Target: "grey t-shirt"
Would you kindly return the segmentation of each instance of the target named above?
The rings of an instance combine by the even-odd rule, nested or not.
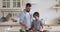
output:
[[[43,24],[41,20],[37,19],[39,20],[34,20],[32,21],[32,25],[36,30],[40,30],[41,29]]]

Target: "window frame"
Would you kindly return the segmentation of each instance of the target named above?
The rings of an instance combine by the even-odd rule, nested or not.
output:
[[[6,8],[10,8],[10,1],[5,0],[7,1],[5,1],[2,0],[2,4],[2,8]],[[6,7],[3,7],[4,6],[4,2],[6,3]],[[9,7],[8,7],[8,3],[9,1]]]

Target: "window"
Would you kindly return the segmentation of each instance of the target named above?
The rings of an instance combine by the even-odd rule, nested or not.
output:
[[[16,8],[20,7],[20,0],[13,0],[13,8],[15,8],[18,7]]]
[[[10,0],[3,0],[3,6],[1,7],[6,8],[10,8]]]

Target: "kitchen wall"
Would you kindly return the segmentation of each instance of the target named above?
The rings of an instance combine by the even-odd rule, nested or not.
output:
[[[56,24],[58,21],[55,19],[60,17],[60,10],[59,8],[57,12],[56,9],[52,8],[55,7],[53,6],[57,4],[55,3],[59,3],[55,1],[57,0],[26,0],[24,3],[23,8],[24,10],[25,3],[28,3],[26,2],[30,3],[29,2],[32,3],[32,11],[30,12],[35,13],[33,12],[38,11],[40,14],[40,18],[43,18],[45,22],[45,24]],[[60,31],[60,26],[50,26],[52,27],[47,27],[44,29],[49,30],[55,31],[53,30],[58,31]]]
[[[36,11],[38,11],[40,14],[40,18],[43,18],[45,20],[45,24],[53,24],[55,21],[55,23],[58,22],[53,20],[59,17],[60,17],[60,10],[59,8],[57,12],[56,9],[53,8],[54,5],[56,5],[56,0],[23,0],[22,10],[23,9],[24,9],[26,3],[30,2],[31,4],[32,2],[32,10],[31,8],[32,12],[32,13]],[[1,0],[0,4],[0,8],[1,8],[2,2],[2,0]],[[0,18],[1,16],[2,18],[1,14],[2,15],[0,10]]]
[[[26,0],[26,2],[25,3],[29,2],[32,3],[32,10],[33,12],[38,11],[40,14],[40,18],[43,18],[45,20],[45,24],[53,24],[55,21],[55,23],[58,22],[53,20],[59,17],[60,17],[60,10],[59,8],[57,12],[56,9],[53,8],[54,5],[56,5],[56,0]],[[24,4],[24,5],[25,5],[26,4]]]
[[[54,24],[57,23],[57,21],[56,18],[60,17],[60,9],[58,9],[58,11],[56,11],[56,9],[53,8],[54,5],[56,5],[56,0],[34,0],[34,1],[31,0],[28,0],[31,1],[31,3],[33,3],[33,4],[32,4],[33,6],[32,6],[32,10],[33,12],[38,11],[40,13],[40,18],[43,18],[45,20],[45,24]],[[49,29],[49,27],[48,26],[46,30],[52,30],[53,31],[53,30],[56,30],[57,31],[58,30],[59,32],[60,28],[59,28],[60,26],[52,26],[50,27],[51,29]],[[33,2],[34,2],[34,3]]]
[[[57,21],[54,20],[59,17],[60,17],[60,10],[59,8],[57,12],[55,8],[54,10],[53,6],[56,4],[56,0],[25,0],[23,1],[23,5],[22,9],[24,9],[26,3],[28,2],[32,3],[32,7],[31,11],[32,9],[31,13],[35,13],[33,12],[38,11],[40,14],[40,18],[43,18],[45,20],[45,24],[53,24],[57,22]],[[60,30],[60,29],[58,29],[60,26],[52,26],[49,28],[53,28],[49,30]],[[0,18],[2,14],[1,13],[0,11]],[[0,6],[2,2],[3,1],[1,1]],[[2,29],[4,29],[3,26]],[[0,7],[1,9],[1,5]],[[18,28],[19,28],[19,27],[18,26]],[[58,28],[57,29],[57,27],[58,27]],[[0,28],[0,30],[1,30],[1,29]],[[47,28],[47,30],[48,30],[48,29]]]

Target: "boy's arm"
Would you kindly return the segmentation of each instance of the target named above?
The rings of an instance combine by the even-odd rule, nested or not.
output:
[[[43,24],[41,25],[42,27],[43,29]]]
[[[31,27],[33,30],[34,27],[34,23],[32,22]]]
[[[43,23],[44,22],[40,21],[40,25],[42,26],[43,29]]]

